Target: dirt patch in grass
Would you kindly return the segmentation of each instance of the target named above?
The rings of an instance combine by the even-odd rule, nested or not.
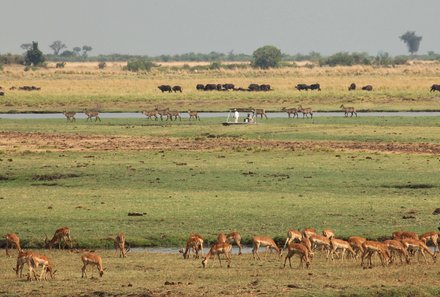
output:
[[[212,139],[195,140],[186,138],[119,136],[85,135],[75,135],[40,133],[0,132],[0,149],[10,151],[32,151],[36,152],[43,151],[79,151],[83,152],[106,151],[128,151],[169,150],[185,150],[192,151],[233,149],[238,150],[292,150],[313,150],[355,151],[397,153],[440,154],[440,145],[429,143],[394,143],[347,141],[292,141],[260,140],[229,138],[224,137]]]

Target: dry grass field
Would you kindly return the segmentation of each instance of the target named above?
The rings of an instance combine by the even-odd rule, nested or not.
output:
[[[377,68],[370,66],[332,67],[294,67],[266,70],[245,69],[235,70],[197,70],[185,69],[174,63],[154,69],[148,73],[133,73],[122,70],[123,62],[108,62],[108,68],[99,71],[96,63],[67,63],[64,69],[57,69],[49,62],[49,68],[25,72],[20,66],[7,66],[0,74],[0,84],[6,91],[4,97],[0,98],[0,112],[59,112],[65,110],[81,110],[85,108],[95,108],[105,111],[136,111],[158,107],[167,107],[183,111],[190,109],[202,111],[217,111],[226,110],[232,107],[251,107],[279,110],[283,107],[295,107],[300,104],[311,106],[316,110],[328,111],[337,110],[342,103],[356,106],[358,110],[440,110],[440,92],[429,92],[431,84],[440,83],[440,63],[414,63],[410,65],[386,68]],[[246,87],[251,83],[269,83],[275,91],[267,92],[212,92],[196,91],[195,86],[199,83],[232,83],[240,87]],[[321,84],[322,91],[299,92],[293,88],[298,83],[317,83]],[[162,84],[179,85],[183,87],[183,93],[161,93],[157,86]],[[375,88],[372,92],[360,91],[348,92],[347,88],[353,81],[359,86],[370,84]],[[41,91],[28,92],[15,90],[9,91],[10,86],[34,85],[41,87]]]

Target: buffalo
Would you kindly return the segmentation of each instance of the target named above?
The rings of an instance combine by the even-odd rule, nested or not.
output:
[[[294,87],[298,90],[301,91],[301,90],[305,90],[307,91],[310,87],[309,85],[305,84],[298,84]]]
[[[438,84],[433,84],[431,87],[431,91],[430,89],[431,92],[436,91],[440,91],[440,85]]]
[[[180,86],[173,86],[172,89],[174,92],[178,92],[176,91],[182,92],[182,87]]]
[[[163,92],[167,92],[167,90],[170,94],[172,91],[172,87],[169,85],[162,85],[157,87],[161,90],[162,94]]]
[[[197,84],[196,86],[196,90],[205,90],[205,86],[202,84]]]
[[[367,86],[363,86],[362,89],[363,90],[368,91],[372,91],[373,90],[373,86],[369,85],[365,85]]]
[[[27,91],[32,91],[36,90],[38,91],[42,89],[40,87],[32,86],[22,86],[17,89]]]
[[[355,83],[351,83],[348,89],[348,91],[355,90],[356,90],[356,84]]]
[[[217,85],[215,84],[206,84],[204,88],[205,91],[208,91],[217,90]]]
[[[5,93],[3,93],[5,92],[0,90],[0,96],[4,96]]]
[[[235,86],[233,85],[235,84],[228,83],[226,84],[224,84],[222,85],[225,90],[233,90]]]
[[[259,91],[261,90],[260,85],[256,84],[250,84],[248,87],[249,91]]]
[[[268,84],[264,84],[260,85],[260,90],[263,91],[269,91],[271,90],[271,86]]]
[[[309,86],[310,90],[316,90],[321,91],[320,84],[316,83],[314,84],[312,84]]]

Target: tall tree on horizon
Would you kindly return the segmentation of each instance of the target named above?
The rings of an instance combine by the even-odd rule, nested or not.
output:
[[[407,31],[406,33],[398,37],[405,43],[406,43],[409,52],[413,55],[419,50],[420,43],[422,39],[422,36],[417,36],[415,33],[415,31]]]

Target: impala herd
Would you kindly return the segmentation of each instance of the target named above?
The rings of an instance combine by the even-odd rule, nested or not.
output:
[[[271,236],[255,236],[251,239],[253,244],[252,255],[254,260],[261,260],[259,252],[260,247],[266,248],[265,259],[269,250],[277,254],[280,259],[287,247],[287,252],[282,267],[286,267],[287,259],[291,268],[291,258],[297,254],[301,262],[299,266],[309,268],[316,253],[320,252],[320,256],[333,261],[338,257],[341,262],[349,260],[353,261],[360,260],[360,266],[365,268],[373,266],[372,256],[377,254],[383,267],[395,263],[398,256],[401,264],[409,264],[416,254],[418,260],[422,255],[426,264],[428,262],[427,253],[435,264],[439,248],[438,244],[440,232],[427,232],[421,235],[406,231],[392,233],[392,239],[386,240],[382,242],[369,240],[358,236],[352,236],[345,240],[335,238],[335,232],[329,229],[324,229],[321,236],[314,228],[308,228],[301,231],[293,229],[288,229],[286,241],[281,249]],[[212,244],[207,255],[203,255],[204,238],[198,234],[191,234],[187,240],[185,249],[180,249],[184,259],[189,259],[192,252],[195,259],[202,258],[202,268],[207,267],[208,261],[216,255],[222,267],[221,254],[226,259],[228,269],[231,264],[232,244],[238,245],[239,251],[238,255],[242,255],[241,234],[235,231],[226,235],[222,233],[218,234],[216,242]],[[28,280],[46,280],[55,276],[56,271],[51,260],[45,255],[22,250],[19,237],[14,233],[4,235],[6,242],[6,255],[10,257],[9,248],[15,247],[19,253],[14,270],[17,277],[22,277],[25,263],[28,267]],[[44,247],[50,249],[57,244],[59,249],[67,247],[72,248],[72,240],[68,226],[56,230],[51,240],[46,237]],[[86,251],[81,256],[82,265],[81,272],[81,277],[87,277],[87,266],[96,266],[101,278],[104,273],[102,258],[94,252]],[[119,233],[116,237],[106,238],[113,240],[116,254],[119,250],[119,257],[126,258],[126,242],[124,233]],[[433,252],[426,244],[431,244],[434,248]],[[37,272],[41,265],[41,271]]]

